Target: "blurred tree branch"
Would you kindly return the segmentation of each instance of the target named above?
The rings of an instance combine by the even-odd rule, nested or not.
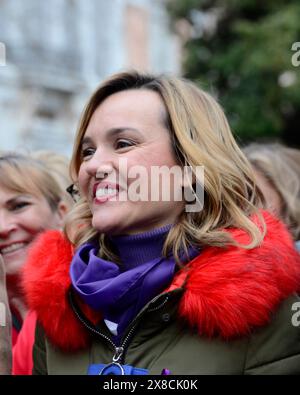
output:
[[[300,66],[296,67],[292,64],[292,44],[300,41],[300,2],[296,0],[267,0],[263,2],[256,0],[169,0],[168,7],[176,26],[190,26],[184,30],[185,55],[184,66],[185,76],[199,83],[203,88],[211,91],[217,97],[224,108],[234,132],[245,143],[253,139],[274,138],[284,139],[289,144],[300,146],[300,134],[298,130],[300,123]],[[185,35],[189,31],[189,38]]]

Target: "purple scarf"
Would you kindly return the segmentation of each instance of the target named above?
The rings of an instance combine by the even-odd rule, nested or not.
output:
[[[118,335],[120,335],[135,316],[148,302],[165,289],[171,282],[175,272],[175,261],[173,257],[165,258],[161,256],[162,247],[171,225],[159,229],[141,234],[130,236],[123,236],[111,237],[111,241],[120,257],[121,265],[98,257],[99,247],[96,243],[86,243],[79,248],[73,258],[70,270],[72,284],[74,289],[89,306],[102,313],[105,319],[118,323]],[[200,251],[192,250],[191,258],[195,257]]]

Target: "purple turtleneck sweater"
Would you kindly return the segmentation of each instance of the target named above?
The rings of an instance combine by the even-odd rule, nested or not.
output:
[[[117,324],[117,343],[127,326],[141,309],[152,299],[166,288],[172,280],[175,270],[175,261],[173,257],[164,258],[161,253],[165,239],[172,225],[167,226],[140,234],[127,236],[111,236],[110,240],[122,263],[118,264],[98,257],[99,247],[95,242],[83,244],[77,251],[72,261],[70,271],[72,284],[75,290],[88,305],[103,314],[104,319]],[[199,250],[190,249],[190,259],[198,255]]]

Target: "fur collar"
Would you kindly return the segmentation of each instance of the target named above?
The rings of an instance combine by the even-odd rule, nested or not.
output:
[[[248,335],[253,328],[267,324],[271,314],[281,301],[300,288],[300,256],[294,248],[291,238],[284,225],[268,213],[263,213],[267,226],[267,234],[261,246],[251,250],[247,250],[235,247],[224,248],[208,247],[176,275],[168,291],[184,285],[185,291],[179,305],[179,314],[191,327],[196,327],[201,335],[212,336],[220,336],[225,339]],[[23,271],[24,277],[23,283],[29,308],[36,311],[38,319],[50,340],[60,348],[66,351],[74,351],[88,347],[90,335],[76,317],[69,305],[67,294],[70,284],[69,268],[73,253],[72,247],[60,231],[48,231],[41,235],[31,250]],[[79,305],[86,316],[95,323],[100,320],[99,314],[94,312],[85,305]],[[241,243],[246,243],[249,237],[241,230],[234,229],[230,231],[234,238]]]

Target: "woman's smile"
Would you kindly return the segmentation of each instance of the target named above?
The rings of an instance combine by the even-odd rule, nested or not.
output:
[[[119,185],[110,183],[108,182],[98,182],[100,183],[95,183],[93,190],[94,203],[96,204],[100,204],[104,203],[109,200],[110,200],[118,195],[119,189]]]

